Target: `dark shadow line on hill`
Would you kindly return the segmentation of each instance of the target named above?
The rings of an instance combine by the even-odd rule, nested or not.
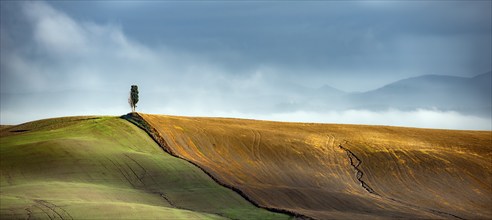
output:
[[[54,215],[54,217],[58,216],[59,218],[63,220],[65,219],[69,219],[73,220],[73,217],[64,209],[52,203],[45,200],[33,200],[33,201],[42,206],[47,208],[57,216]],[[59,209],[59,211],[55,210],[58,209]],[[69,217],[66,217],[67,216]]]
[[[372,194],[374,194],[380,196],[380,195],[373,190],[366,182],[362,180],[362,178],[364,174],[358,167],[362,164],[362,161],[351,151],[347,149],[341,145],[338,147],[346,151],[348,157],[350,162],[350,164],[356,171],[356,178],[364,189],[368,192]],[[353,162],[356,161],[355,163]]]
[[[27,213],[27,220],[30,220],[32,216],[32,210],[31,212],[30,208],[25,208],[25,210]]]
[[[18,130],[13,130],[9,132],[17,133],[26,132],[31,130],[25,129],[20,129]]]
[[[339,144],[339,148],[345,151],[346,151],[350,164],[356,171],[356,178],[357,180],[366,191],[370,193],[385,199],[393,201],[401,204],[407,206],[415,208],[429,212],[439,215],[449,217],[453,217],[458,219],[465,220],[465,219],[456,215],[449,213],[428,208],[423,207],[406,202],[396,199],[389,197],[383,196],[374,191],[366,182],[362,180],[362,178],[364,174],[362,170],[358,168],[362,164],[362,160],[361,160],[350,150]],[[354,160],[356,161],[354,164]]]
[[[210,173],[196,163],[179,156],[172,150],[164,139],[157,130],[145,121],[139,114],[140,113],[129,113],[126,115],[122,115],[120,118],[124,119],[130,122],[145,131],[164,151],[170,155],[188,162],[198,168],[218,184],[231,190],[237,193],[246,200],[255,206],[259,208],[265,209],[269,211],[285,214],[292,216],[297,219],[303,219],[314,220],[314,218],[297,213],[288,210],[268,207],[262,206],[257,203],[253,200],[247,195],[237,188],[233,186],[223,183],[216,178]]]

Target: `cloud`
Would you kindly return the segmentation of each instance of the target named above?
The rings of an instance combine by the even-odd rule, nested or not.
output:
[[[2,65],[1,98],[2,123],[18,123],[39,116],[51,117],[63,112],[70,114],[76,113],[87,114],[111,113],[102,109],[117,109],[116,114],[123,114],[127,108],[126,95],[130,85],[135,84],[140,85],[142,97],[139,106],[166,106],[177,104],[184,109],[192,107],[204,109],[209,103],[216,103],[215,109],[225,105],[220,96],[223,92],[233,92],[234,88],[250,89],[254,90],[262,81],[262,70],[255,71],[249,75],[233,76],[226,74],[223,68],[210,62],[205,58],[189,53],[169,49],[163,44],[151,48],[127,37],[118,25],[108,24],[99,24],[83,21],[77,21],[60,11],[43,2],[27,2],[22,4],[22,11],[30,28],[30,42],[15,42],[7,47],[2,44]],[[11,33],[2,31],[3,36]],[[34,107],[38,112],[32,113]]]
[[[28,2],[23,4],[22,11],[27,18],[28,24],[32,29],[32,41],[24,44],[27,50],[11,50],[3,54],[2,68],[6,69],[4,76],[11,82],[19,82],[15,86],[4,83],[1,90],[8,93],[26,92],[63,91],[70,89],[84,90],[99,89],[112,89],[116,86],[126,86],[136,83],[151,92],[194,90],[202,89],[214,94],[219,89],[230,88],[259,89],[259,85],[264,83],[265,75],[276,72],[270,68],[261,66],[252,69],[243,75],[230,74],[222,65],[212,61],[207,56],[173,49],[164,44],[148,46],[129,38],[117,24],[100,24],[88,21],[78,21],[58,10],[43,2]],[[22,43],[17,42],[18,49]]]
[[[85,50],[86,48],[88,39],[86,37],[88,31],[79,25],[74,21],[64,14],[59,12],[42,2],[26,2],[24,5],[24,12],[31,21],[35,24],[34,35],[34,39],[41,45],[45,47],[44,49],[51,52],[66,53],[77,53]]]
[[[323,23],[323,19],[314,22],[286,23],[275,31],[260,25],[265,31],[255,35],[251,25],[259,23],[249,20],[244,21],[245,26],[237,27],[234,22],[222,21],[220,13],[213,18],[235,32],[212,38],[215,29],[199,28],[175,38],[183,38],[176,45],[165,41],[158,44],[145,44],[137,40],[138,33],[128,32],[121,24],[97,22],[75,18],[43,2],[21,2],[21,15],[25,23],[14,24],[27,27],[27,31],[16,34],[13,27],[2,23],[1,82],[1,114],[0,123],[14,124],[36,119],[69,115],[84,115],[97,114],[112,115],[125,114],[129,109],[126,101],[130,85],[135,84],[139,85],[141,96],[137,111],[166,114],[255,118],[271,120],[340,123],[377,124],[441,128],[474,129],[490,129],[490,120],[448,112],[425,110],[408,111],[392,110],[378,112],[361,110],[334,111],[284,110],[280,113],[273,108],[280,103],[302,103],[303,97],[292,91],[306,87],[312,89],[323,84],[327,78],[334,78],[332,86],[341,87],[351,84],[358,88],[370,84],[373,80],[350,82],[359,77],[353,73],[369,66],[350,64],[352,68],[340,69],[351,59],[353,50],[358,53],[361,48],[367,53],[380,47],[384,50],[389,45],[380,43],[381,29],[360,29],[328,22],[325,32],[317,26]],[[323,56],[338,51],[348,54],[334,54],[335,59],[329,60],[333,65],[324,69],[305,69],[303,65],[297,66],[296,61],[310,65],[310,59],[318,59],[317,53],[310,54],[309,48],[327,52]],[[248,9],[262,17],[280,8],[249,7]],[[167,31],[172,34],[180,33],[177,27],[190,28],[166,23]],[[285,32],[293,32],[294,37],[283,40]],[[336,47],[337,41],[347,39],[345,46]],[[303,35],[309,35],[313,42],[304,43]],[[361,47],[344,50],[352,42]],[[294,31],[297,27],[305,29],[309,34]],[[242,40],[244,49],[239,51],[237,42]],[[208,19],[209,15],[203,14],[197,22]],[[307,14],[309,7],[303,7],[301,13]],[[275,20],[264,21],[275,27]],[[331,35],[332,31],[344,32],[339,35]],[[333,103],[310,103],[323,106]],[[222,12],[224,7],[211,7]],[[204,47],[200,47],[199,42],[206,42]],[[363,61],[370,64],[378,60]],[[326,41],[319,45],[321,37]],[[188,46],[183,46],[182,42],[189,42]],[[286,10],[285,15],[295,12]],[[325,40],[322,36],[333,36]],[[194,31],[204,31],[203,35]],[[447,45],[437,45],[443,49]],[[329,73],[339,73],[328,77]],[[175,10],[174,15],[181,18]],[[461,40],[451,41],[458,44]],[[195,46],[200,49],[193,52]],[[359,62],[365,57],[358,57]]]
[[[149,48],[127,38],[119,26],[108,24],[104,25],[88,22],[77,22],[62,12],[56,10],[44,2],[25,2],[23,6],[23,13],[28,19],[28,25],[32,27],[32,41],[24,43],[17,42],[17,49],[2,53],[2,70],[2,74],[9,83],[2,81],[2,91],[10,93],[25,92],[62,91],[69,89],[76,89],[80,90],[89,89],[111,89],[113,85],[127,85],[133,82],[139,82],[143,79],[153,77],[154,85],[161,81],[171,81],[172,75],[185,74],[187,68],[193,68],[199,65],[193,57],[189,58],[184,55],[179,55],[162,47]],[[187,65],[183,63],[195,63],[195,65]]]

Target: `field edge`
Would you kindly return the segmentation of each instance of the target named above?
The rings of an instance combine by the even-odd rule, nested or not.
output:
[[[135,125],[146,132],[164,151],[172,156],[183,160],[188,162],[201,170],[208,176],[218,184],[231,190],[235,192],[252,204],[257,207],[270,211],[288,215],[296,219],[314,219],[314,218],[298,213],[292,211],[281,209],[269,207],[262,206],[260,205],[243,192],[237,188],[231,185],[226,184],[220,181],[209,172],[200,166],[196,163],[185,158],[181,157],[174,152],[172,150],[158,131],[145,121],[138,112],[133,112],[121,116],[120,118],[124,119]]]

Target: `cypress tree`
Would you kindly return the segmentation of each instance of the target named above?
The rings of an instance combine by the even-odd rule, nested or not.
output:
[[[129,103],[133,113],[134,111],[135,113],[136,104],[137,104],[139,100],[138,91],[138,86],[136,85],[132,85],[131,87],[130,96],[128,100]]]

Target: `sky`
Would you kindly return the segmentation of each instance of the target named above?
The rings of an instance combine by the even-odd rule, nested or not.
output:
[[[394,109],[375,111],[362,109],[341,111],[314,111],[308,110],[280,111],[264,106],[279,99],[294,100],[304,98],[288,94],[300,89],[316,89],[327,85],[346,92],[366,92],[405,78],[431,74],[471,77],[492,70],[492,1],[197,1],[1,1],[0,25],[1,69],[0,96],[0,124],[15,124],[43,118],[74,115],[121,115],[130,111],[127,99],[131,84],[139,85],[140,95],[137,111],[149,113],[183,115],[237,117],[284,121],[300,121],[332,123],[378,124],[403,126],[458,129],[491,129],[491,119],[456,112],[431,109],[400,110]]]

